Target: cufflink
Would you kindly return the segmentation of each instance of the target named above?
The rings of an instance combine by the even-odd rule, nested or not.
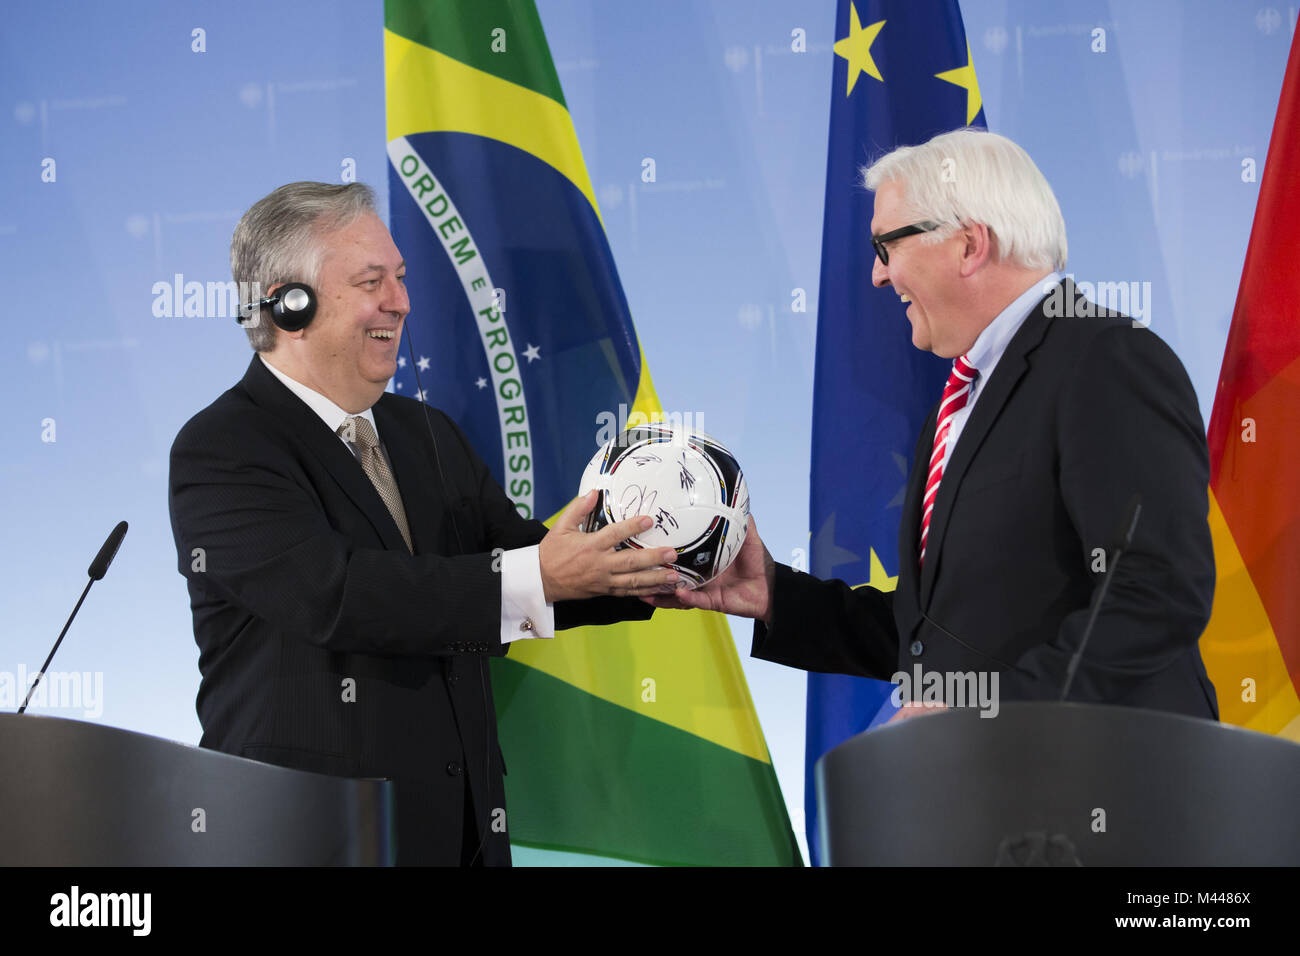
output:
[[[529,632],[534,631],[535,625],[531,618],[527,618],[520,624],[519,628],[521,632]]]

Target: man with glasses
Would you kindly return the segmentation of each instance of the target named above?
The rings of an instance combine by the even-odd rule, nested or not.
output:
[[[1025,151],[1002,136],[965,128],[888,154],[865,171],[865,185],[874,192],[872,284],[893,289],[907,306],[914,346],[953,361],[948,382],[918,439],[901,518],[897,588],[893,593],[818,579],[772,562],[753,525],[734,566],[703,590],[645,599],[660,606],[709,608],[756,619],[753,655],[803,669],[889,679],[898,672],[997,674],[1001,701],[1058,698],[1122,528],[1136,522],[1073,680],[1070,700],[1105,702],[1218,719],[1217,699],[1196,645],[1212,608],[1214,562],[1207,520],[1208,453],[1196,395],[1177,356],[1151,331],[1086,303],[1063,273],[1067,250],[1064,222],[1051,188]]]

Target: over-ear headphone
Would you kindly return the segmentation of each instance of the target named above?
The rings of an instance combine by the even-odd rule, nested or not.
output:
[[[273,296],[266,297],[249,304],[240,306],[237,321],[244,325],[245,318],[254,314],[264,308],[270,307],[273,322],[280,328],[287,332],[299,331],[307,326],[314,316],[317,306],[317,299],[313,290],[308,284],[295,282],[282,285]]]

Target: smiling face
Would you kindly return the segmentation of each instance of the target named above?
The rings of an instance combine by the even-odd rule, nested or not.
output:
[[[960,233],[937,242],[927,242],[925,235],[906,236],[888,243],[889,265],[884,265],[876,256],[872,271],[872,282],[876,287],[892,286],[908,306],[906,314],[912,328],[912,341],[915,347],[949,359],[962,354],[975,339],[969,332],[971,317],[961,301],[962,242]],[[890,181],[881,184],[875,195],[874,215],[870,227],[873,235],[879,235],[913,224],[915,220],[905,203],[902,183]]]
[[[320,238],[323,253],[316,291],[318,298],[317,314],[307,328],[294,334],[278,330],[276,348],[265,357],[286,374],[329,398],[351,415],[373,406],[396,371],[398,348],[405,317],[411,308],[404,284],[405,264],[386,227],[374,213],[365,213],[349,226],[327,233]]]

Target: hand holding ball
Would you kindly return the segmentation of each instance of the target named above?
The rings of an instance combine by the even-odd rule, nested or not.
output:
[[[679,558],[671,565],[688,587],[699,588],[729,568],[744,541],[748,525],[749,495],[741,468],[732,453],[709,435],[660,422],[631,428],[602,446],[584,471],[579,488],[580,497],[595,489],[601,493],[582,530],[589,532],[643,513],[655,519],[655,525],[627,540],[621,547],[642,548],[674,548]]]

